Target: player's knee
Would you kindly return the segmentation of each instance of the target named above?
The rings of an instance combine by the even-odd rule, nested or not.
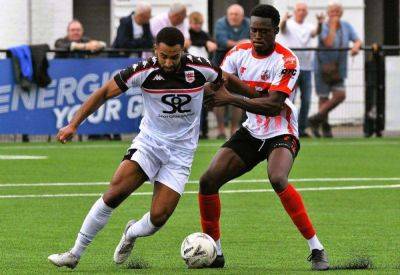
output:
[[[150,219],[153,225],[157,227],[160,227],[164,225],[168,220],[172,213],[172,212],[165,208],[159,208],[161,209],[152,210],[150,214]]]
[[[272,186],[275,191],[279,193],[280,192],[284,191],[288,184],[288,180],[287,175],[286,175],[282,173],[273,173],[269,175],[269,179]]]
[[[219,188],[217,181],[217,178],[214,173],[208,171],[200,177],[200,193],[203,194],[213,194],[218,192]]]

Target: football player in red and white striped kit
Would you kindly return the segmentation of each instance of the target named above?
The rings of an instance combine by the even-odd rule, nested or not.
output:
[[[227,182],[242,175],[250,170],[266,158],[268,162],[267,170],[270,183],[280,199],[284,208],[302,235],[307,240],[311,253],[308,259],[312,262],[312,270],[325,270],[329,268],[327,256],[323,246],[318,239],[299,192],[288,182],[288,176],[300,147],[298,138],[297,119],[297,111],[292,101],[295,94],[293,90],[299,73],[299,63],[297,58],[291,50],[275,42],[275,37],[279,30],[280,13],[272,6],[268,5],[258,5],[251,12],[250,34],[251,42],[237,44],[226,56],[221,66],[226,80],[226,88],[224,85],[216,91],[213,106],[233,105],[247,111],[247,119],[242,126],[222,147],[215,156],[208,169],[202,176],[200,180],[199,202],[203,232],[213,237],[218,247],[218,256],[211,267],[223,267],[225,261],[221,247],[219,223],[221,208],[218,190]],[[229,74],[233,74],[252,88],[234,87]],[[228,90],[247,96],[245,98],[232,95]]]

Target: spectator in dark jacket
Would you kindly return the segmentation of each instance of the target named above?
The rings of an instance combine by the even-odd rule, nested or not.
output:
[[[117,35],[113,44],[112,47],[118,49],[118,48],[125,49],[152,48],[153,46],[153,39],[149,23],[151,16],[151,7],[149,3],[143,2],[138,2],[134,12],[128,16],[120,19],[120,24],[117,31]],[[141,57],[141,52],[137,54]]]
[[[96,52],[102,50],[106,46],[105,42],[101,41],[94,40],[84,36],[83,37],[84,31],[83,27],[80,21],[74,19],[68,24],[67,31],[67,36],[63,38],[56,40],[55,45],[55,49],[62,49],[69,50],[72,52],[64,53],[57,53],[55,58],[80,57],[85,57],[85,53],[78,51],[87,51]]]

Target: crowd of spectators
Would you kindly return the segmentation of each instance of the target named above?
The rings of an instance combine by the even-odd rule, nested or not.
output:
[[[360,50],[361,42],[351,24],[341,19],[343,12],[343,6],[337,2],[330,2],[326,10],[327,17],[322,13],[317,15],[314,24],[306,22],[308,14],[308,5],[304,2],[297,2],[292,13],[288,12],[282,16],[279,35],[277,41],[291,48],[297,49],[296,54],[299,59],[301,70],[297,84],[297,88],[300,93],[299,132],[300,137],[310,137],[305,128],[310,127],[312,134],[316,137],[332,137],[331,127],[328,122],[328,114],[336,107],[345,100],[345,80],[347,76],[347,51],[323,51],[328,48],[344,48],[352,45],[351,54],[356,55]],[[153,53],[149,51],[153,46],[154,38],[161,29],[168,26],[176,27],[184,34],[186,51],[192,55],[210,58],[214,64],[219,66],[227,52],[241,42],[249,40],[250,36],[250,20],[246,17],[243,7],[238,4],[233,4],[227,8],[226,15],[216,21],[214,27],[213,36],[203,30],[204,16],[200,13],[195,11],[188,15],[187,7],[180,3],[172,3],[168,12],[152,16],[152,6],[145,2],[138,2],[133,13],[121,18],[116,37],[111,47],[115,49],[147,49],[148,51],[140,51],[135,54],[143,58],[148,57]],[[57,53],[56,57],[85,57],[88,52],[98,52],[107,47],[105,43],[84,36],[84,28],[78,20],[73,20],[68,24],[66,36],[57,40],[54,48],[70,50],[70,52]],[[230,124],[230,134],[234,133],[239,126],[244,114],[241,109],[220,107],[214,109],[217,122],[217,138],[226,139],[225,125]],[[312,76],[314,76],[315,86],[319,101],[317,113],[308,117],[310,106],[312,86]],[[208,138],[207,111],[204,110],[202,120],[202,137]],[[300,49],[313,47],[313,40],[317,40],[320,50],[315,52]],[[130,52],[122,55],[129,56]]]

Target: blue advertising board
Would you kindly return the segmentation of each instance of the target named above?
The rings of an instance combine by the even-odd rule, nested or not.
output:
[[[93,58],[91,59],[56,59],[50,60],[49,74],[52,81],[46,88],[40,88],[34,85],[30,91],[24,91],[16,84],[12,68],[12,63],[10,59],[0,60],[0,134],[56,134],[61,127],[65,126],[89,95],[101,86],[121,69],[141,60],[137,58]],[[142,97],[139,89],[131,89],[117,97],[109,100],[85,121],[77,131],[81,134],[128,133],[138,132],[142,113]]]

